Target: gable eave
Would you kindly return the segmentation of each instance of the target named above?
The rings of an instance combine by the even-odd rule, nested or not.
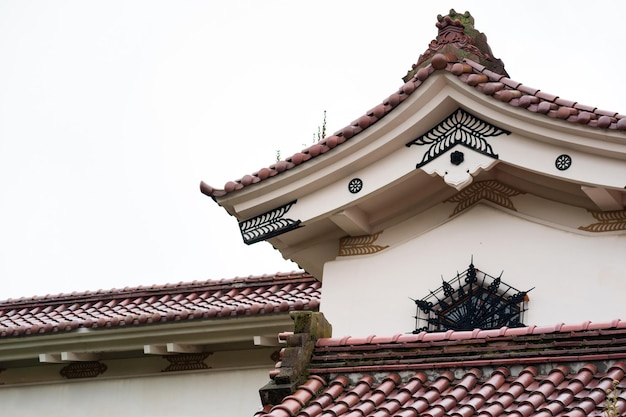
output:
[[[0,339],[0,353],[5,362],[38,359],[40,355],[67,352],[91,353],[96,352],[106,354],[113,353],[129,356],[139,353],[143,355],[144,347],[149,345],[164,346],[170,343],[183,343],[188,345],[201,346],[209,351],[223,345],[236,346],[253,346],[253,337],[261,335],[272,335],[287,330],[292,322],[289,314],[272,314],[264,316],[244,317],[228,319],[185,321],[136,327],[93,329],[82,328],[69,332]]]
[[[452,74],[441,71],[432,75],[409,97],[384,118],[340,146],[282,174],[218,198],[218,202],[242,222],[255,222],[280,207],[290,206],[285,219],[298,223],[296,227],[265,237],[287,259],[291,259],[316,277],[322,280],[324,262],[337,257],[339,241],[342,237],[372,234],[427,211],[453,196],[457,191],[438,176],[415,168],[419,158],[405,145],[439,124],[458,108],[463,109],[480,119],[511,133],[491,141],[495,151],[499,156],[492,167],[476,171],[474,181],[495,180],[548,202],[575,207],[579,210],[596,210],[621,209],[625,200],[622,181],[626,176],[626,133],[619,131],[607,131],[571,123],[511,106],[468,85]],[[554,164],[555,157],[565,153],[571,154],[576,163],[571,170],[559,171]],[[348,183],[356,177],[365,181],[364,191],[352,195],[348,190]],[[538,222],[546,219],[531,217]]]
[[[329,152],[277,176],[221,197],[216,197],[216,201],[240,221],[259,215],[273,208],[318,192],[333,183],[386,157],[431,128],[456,108],[460,107],[468,110],[477,117],[515,134],[520,139],[507,141],[512,144],[510,153],[502,152],[501,161],[516,167],[553,178],[562,177],[564,181],[577,182],[581,185],[614,188],[622,188],[623,184],[606,180],[620,172],[620,166],[626,158],[626,132],[614,130],[610,131],[570,123],[511,106],[483,93],[461,81],[451,73],[440,71],[429,77],[419,89],[384,118],[345,143]],[[555,172],[551,167],[538,167],[532,160],[519,157],[521,148],[531,153],[543,152],[549,154],[548,148],[574,152],[593,159],[597,163],[608,164],[615,167],[611,175],[599,175],[597,170],[580,170],[576,172]]]

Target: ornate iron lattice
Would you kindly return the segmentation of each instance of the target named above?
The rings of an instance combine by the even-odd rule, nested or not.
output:
[[[527,294],[530,290],[526,291],[520,291],[502,282],[501,277],[493,277],[477,269],[470,263],[469,268],[449,281],[443,281],[442,286],[425,297],[419,300],[414,300],[417,309],[416,314],[416,328],[413,333],[424,331],[436,332],[454,330],[490,329],[504,327],[524,327],[523,320],[523,314],[526,310]]]
[[[429,146],[428,150],[424,155],[421,162],[416,165],[416,169],[421,167],[457,145],[462,145],[498,160],[498,155],[494,153],[491,145],[487,142],[487,138],[498,136],[502,134],[510,134],[511,132],[498,128],[459,108],[425,134],[406,144],[407,148],[413,145],[422,146]]]
[[[276,236],[294,229],[300,227],[301,220],[295,220],[284,217],[289,210],[296,203],[296,199],[294,201],[250,219],[240,222],[239,226],[245,244],[252,244]]]

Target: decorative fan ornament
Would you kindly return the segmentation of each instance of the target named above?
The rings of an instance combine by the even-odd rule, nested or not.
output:
[[[486,171],[491,169],[498,162],[499,158],[487,140],[502,134],[510,134],[510,132],[499,128],[484,121],[460,108],[459,108],[425,134],[406,144],[407,147],[415,146],[427,148],[422,153],[421,160],[415,167],[431,175],[437,175],[443,178],[446,183],[459,191],[470,184],[473,180],[473,176],[482,170]],[[443,155],[449,155],[449,158],[438,158]]]
[[[285,217],[286,214],[296,202],[296,200],[262,214],[239,223],[240,230],[245,244],[252,244],[260,241],[265,240],[300,227],[301,221],[292,219]]]
[[[474,205],[482,200],[486,200],[512,211],[517,211],[511,199],[513,197],[523,193],[520,191],[512,188],[495,180],[486,180],[484,181],[476,182],[470,185],[446,201],[447,202],[458,203],[450,217],[456,215]]]
[[[502,134],[510,134],[510,132],[499,128],[486,122],[459,108],[436,126],[425,134],[406,144],[407,148],[413,145],[422,146],[429,146],[428,150],[423,156],[421,162],[416,165],[416,168],[420,168],[432,160],[436,158],[457,145],[461,145],[498,160],[498,155],[494,153],[491,145],[487,142],[487,138],[498,136]]]
[[[526,311],[527,291],[520,291],[502,282],[501,277],[494,277],[480,271],[471,262],[469,268],[449,281],[443,281],[442,286],[425,297],[419,300],[414,300],[417,308],[416,315],[416,327],[413,333],[418,333],[422,331],[434,331],[488,329],[504,327],[524,327],[522,314]]]

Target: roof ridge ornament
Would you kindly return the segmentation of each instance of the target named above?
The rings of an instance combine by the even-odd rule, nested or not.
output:
[[[416,63],[403,79],[406,83],[412,78],[418,70],[430,64],[434,56],[438,54],[453,55],[456,61],[468,58],[485,66],[489,70],[508,77],[503,61],[494,57],[485,34],[474,28],[474,19],[468,11],[462,14],[458,13],[452,8],[447,16],[438,15],[436,25],[438,32],[437,38],[431,41],[426,51],[421,55]]]

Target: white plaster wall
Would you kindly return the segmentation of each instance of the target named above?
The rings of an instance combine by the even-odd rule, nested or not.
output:
[[[502,281],[520,290],[536,288],[529,293],[530,300],[525,320],[526,324],[576,323],[588,320],[603,321],[626,317],[626,236],[600,234],[586,235],[566,231],[535,223],[484,205],[480,204],[456,218],[431,231],[421,235],[411,227],[411,220],[401,225],[406,241],[373,255],[341,257],[325,265],[321,309],[333,326],[333,336],[388,335],[411,332],[415,327],[415,304],[409,298],[422,298],[441,286],[441,276],[447,281],[467,268],[473,254],[475,267],[493,276],[498,276],[503,270]]]
[[[0,387],[0,412],[2,416],[20,417],[24,416],[71,417],[149,416],[154,417],[217,416],[250,417],[260,408],[259,389],[269,381],[267,368],[248,370],[171,374],[149,377],[101,380],[78,380],[53,384],[11,387]]]

